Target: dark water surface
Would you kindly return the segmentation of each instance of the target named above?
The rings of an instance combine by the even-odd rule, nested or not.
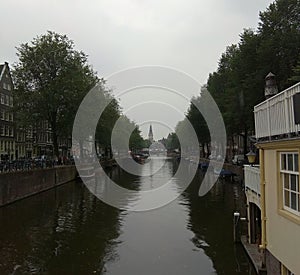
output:
[[[90,193],[81,182],[72,182],[5,207],[0,208],[0,274],[118,274],[122,275],[149,274],[256,274],[241,246],[233,244],[232,224],[233,212],[244,207],[241,185],[228,182],[218,182],[206,196],[198,198],[198,191],[202,176],[199,172],[187,190],[174,201],[167,205],[158,209],[145,212],[135,212],[121,211],[103,203]],[[176,163],[168,159],[161,169],[151,177],[143,177],[130,175],[117,168],[109,172],[112,179],[122,185],[132,189],[141,190],[151,189],[173,176],[176,171]],[[170,192],[180,192],[175,180]],[[152,160],[154,166],[165,160],[158,158]]]

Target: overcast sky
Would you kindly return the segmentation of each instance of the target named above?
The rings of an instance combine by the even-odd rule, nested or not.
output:
[[[24,1],[11,0],[1,2],[0,55],[0,63],[6,61],[11,64],[17,61],[15,47],[25,42],[29,42],[38,35],[45,34],[48,29],[66,35],[75,42],[76,48],[85,52],[89,57],[89,62],[98,73],[99,77],[105,77],[117,71],[136,66],[151,65],[167,66],[184,72],[190,75],[202,84],[206,83],[209,73],[215,71],[221,54],[225,51],[226,46],[239,42],[239,34],[246,28],[257,28],[259,11],[264,11],[272,1],[268,0],[151,0],[59,0],[28,0]],[[158,121],[160,112],[162,116],[166,114],[163,108],[154,105],[141,108],[143,101],[150,101],[151,97],[142,99],[138,107],[127,112],[130,117],[141,124],[153,115],[153,120]],[[154,138],[158,139],[167,134],[169,130],[164,126],[153,125]],[[168,124],[172,130],[181,116],[171,115],[171,120],[161,121],[161,125]],[[120,99],[125,112],[128,107],[128,99]],[[146,136],[149,124],[145,123],[141,128]],[[172,98],[167,102],[172,106],[176,104],[176,99]],[[138,105],[132,98],[136,98],[131,95],[132,105]],[[186,108],[189,102],[180,104]],[[141,113],[148,114],[147,118],[142,117]]]

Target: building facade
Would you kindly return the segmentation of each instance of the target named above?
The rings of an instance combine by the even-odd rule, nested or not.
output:
[[[13,101],[13,84],[9,68],[8,63],[4,62],[6,63],[0,65],[0,160],[13,160],[15,157],[15,133],[14,124]]]
[[[258,247],[264,252],[262,262],[268,274],[277,275],[283,275],[300,274],[300,187],[299,176],[300,166],[299,162],[300,146],[300,83],[299,83],[277,94],[270,96],[263,102],[254,107],[256,137],[257,141],[256,147],[259,149],[259,167],[245,167],[245,183],[248,208],[248,216],[249,224],[248,228],[249,242],[255,242],[257,237],[259,237]]]
[[[46,120],[34,123],[35,124],[24,127],[16,124],[15,120],[13,92],[13,83],[8,63],[6,61],[4,64],[0,64],[0,160],[5,161],[10,161],[23,158],[36,158],[44,155],[50,158],[53,157],[53,150],[52,133],[50,125]],[[71,143],[71,137],[67,138],[58,138],[60,156],[70,157]]]

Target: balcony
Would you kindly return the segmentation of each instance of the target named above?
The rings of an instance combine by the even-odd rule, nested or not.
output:
[[[300,124],[295,124],[294,105],[294,101],[293,96],[298,93],[300,93],[300,82],[295,85],[281,92],[257,105],[254,107],[255,125],[256,138],[262,140],[270,140],[276,138],[280,138],[289,137],[300,132]]]
[[[244,165],[244,171],[245,189],[245,193],[247,197],[248,202],[252,202],[256,204],[259,208],[260,206],[260,193],[261,195],[260,188],[260,169],[258,165],[252,166],[248,165]]]

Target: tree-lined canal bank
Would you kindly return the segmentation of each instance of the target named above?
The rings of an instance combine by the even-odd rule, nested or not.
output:
[[[233,243],[232,225],[233,211],[243,209],[243,194],[240,185],[227,182],[218,182],[206,196],[198,198],[198,191],[202,176],[199,172],[187,190],[174,201],[159,209],[138,213],[118,210],[103,203],[92,195],[82,183],[74,181],[7,206],[0,208],[0,274],[69,274],[206,274],[256,274],[241,246]],[[132,176],[116,168],[109,172],[112,179],[123,186],[137,190],[146,190],[157,187],[176,173],[176,163],[168,159],[161,169],[151,177]],[[179,192],[180,179],[174,179],[174,183],[170,188],[169,192]],[[164,160],[160,158],[155,158],[152,166],[141,169],[153,169]]]

